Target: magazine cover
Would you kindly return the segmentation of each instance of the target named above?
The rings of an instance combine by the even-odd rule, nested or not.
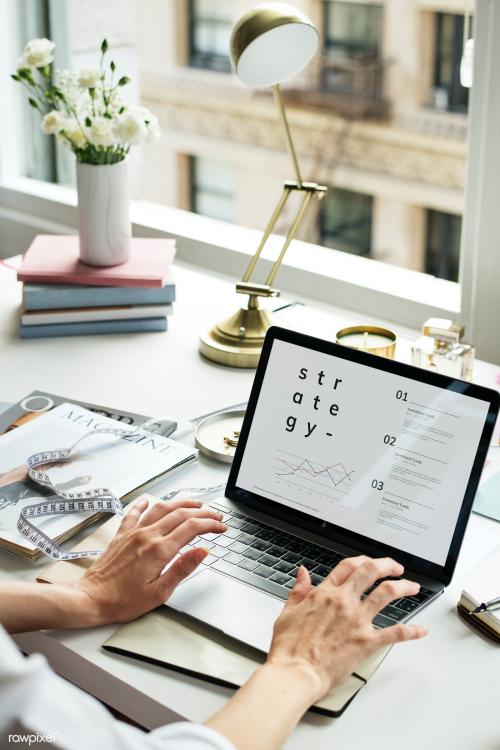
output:
[[[27,422],[23,427],[11,430],[0,437],[0,545],[3,541],[31,550],[36,549],[17,530],[17,522],[22,508],[52,493],[34,482],[27,477],[26,460],[35,452],[65,449],[71,446],[84,435],[90,435],[78,445],[71,460],[58,464],[48,464],[44,468],[54,486],[61,490],[72,491],[100,488],[107,488],[120,498],[196,457],[195,449],[159,435],[146,432],[91,412],[75,404],[64,403]],[[71,515],[40,519],[39,527],[56,540],[88,517],[84,512]],[[118,436],[93,434],[99,427],[116,427],[126,430],[126,435]]]
[[[140,426],[151,417],[122,410],[118,410],[56,395],[41,391],[35,390],[16,404],[10,405],[4,411],[0,406],[0,434],[20,426],[63,403],[69,403],[76,404],[88,410],[118,421],[125,425]],[[173,420],[163,419],[148,426],[147,430],[167,437],[173,433],[177,427],[177,423]]]

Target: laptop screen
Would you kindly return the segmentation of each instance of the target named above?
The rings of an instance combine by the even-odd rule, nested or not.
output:
[[[237,487],[436,564],[445,565],[490,404],[459,391],[469,387],[454,380],[454,391],[277,339],[273,343],[236,481]]]

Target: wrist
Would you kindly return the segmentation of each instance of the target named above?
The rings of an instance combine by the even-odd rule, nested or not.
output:
[[[106,624],[110,621],[106,615],[105,608],[99,600],[85,584],[82,579],[70,584],[66,587],[70,604],[71,613],[75,623],[73,627],[97,627]]]
[[[311,665],[299,660],[282,660],[272,656],[269,656],[265,664],[261,669],[280,684],[287,686],[287,690],[293,690],[298,700],[302,700],[305,706],[304,710],[308,709],[313,704],[324,696],[327,690],[323,680],[316,670]]]

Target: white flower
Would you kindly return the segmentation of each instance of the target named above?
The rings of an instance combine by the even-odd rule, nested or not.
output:
[[[146,139],[149,143],[158,141],[161,137],[161,133],[158,118],[152,113],[148,111],[148,115],[145,119],[147,124],[147,139]]]
[[[33,39],[26,44],[23,55],[18,62],[18,69],[28,67],[33,68],[37,68],[45,66],[51,63],[54,59],[53,52],[55,45],[55,43],[45,38]]]
[[[96,117],[93,121],[91,125],[87,130],[86,135],[89,142],[95,145],[109,146],[114,144],[116,140],[113,131],[111,120],[104,117]]]
[[[87,142],[86,136],[75,119],[68,119],[63,122],[62,132],[59,134],[65,142],[69,141],[71,145],[77,148],[83,148]]]
[[[136,111],[129,110],[124,113],[117,121],[114,129],[117,136],[120,141],[127,144],[136,145],[145,140],[147,135],[147,127],[143,118]]]
[[[41,124],[42,131],[46,134],[55,134],[59,133],[63,126],[63,119],[59,111],[55,110],[50,110],[43,118]]]
[[[93,87],[97,84],[100,79],[100,73],[98,69],[90,68],[85,68],[80,71],[78,75],[77,81],[78,85],[82,88],[88,88]]]

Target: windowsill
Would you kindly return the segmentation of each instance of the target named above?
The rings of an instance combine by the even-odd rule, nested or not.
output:
[[[460,286],[455,283],[375,260],[351,255],[294,239],[278,275],[278,286],[287,292],[306,296],[366,315],[396,321],[403,325],[419,328],[424,320],[431,315],[456,318],[460,310]],[[198,266],[233,275],[235,280],[240,278],[261,237],[260,231],[229,224],[182,210],[144,201],[133,201],[131,206],[134,234],[146,236],[169,235],[177,240],[179,258]],[[0,215],[43,231],[65,231],[76,226],[76,191],[68,187],[22,178],[0,186]],[[263,254],[261,273],[267,274],[283,243],[283,237],[272,235]]]

